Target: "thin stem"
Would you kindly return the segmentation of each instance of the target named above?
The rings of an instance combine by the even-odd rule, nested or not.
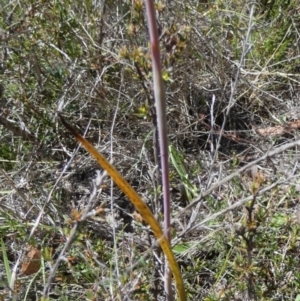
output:
[[[157,119],[159,139],[162,174],[164,208],[164,231],[167,238],[170,242],[170,194],[169,173],[168,150],[167,132],[166,111],[166,103],[164,87],[161,72],[161,67],[158,34],[156,23],[154,3],[152,0],[145,0],[149,29],[151,50],[154,91],[155,102],[157,114]],[[165,291],[167,296],[167,300],[171,301],[173,300],[173,296],[171,284],[171,274],[167,262],[165,262]]]

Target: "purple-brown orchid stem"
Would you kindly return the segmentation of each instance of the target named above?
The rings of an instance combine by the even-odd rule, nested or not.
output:
[[[154,95],[157,114],[157,121],[159,137],[160,152],[162,172],[164,220],[164,233],[170,242],[170,195],[169,172],[168,151],[167,130],[166,107],[166,103],[164,87],[162,78],[160,56],[158,32],[157,30],[155,14],[154,1],[152,0],[145,0],[149,28],[152,63],[154,93]],[[167,296],[167,300],[173,300],[173,297],[171,285],[171,277],[168,266],[166,263],[165,278],[165,289]]]
[[[164,195],[164,206],[165,226],[166,236],[170,237],[170,233],[169,229],[170,225],[170,196],[169,171],[168,152],[167,129],[166,108],[166,104],[164,86],[161,73],[160,53],[159,48],[158,34],[156,26],[155,13],[153,2],[153,0],[146,0],[146,6],[149,25],[150,41],[151,45],[152,63],[155,102],[157,113],[159,138],[160,152],[162,167],[163,197]]]

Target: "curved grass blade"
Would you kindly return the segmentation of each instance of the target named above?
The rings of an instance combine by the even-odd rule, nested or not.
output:
[[[96,148],[87,141],[84,137],[77,133],[77,130],[72,126],[66,122],[59,112],[58,114],[62,123],[75,137],[83,146],[97,161],[102,168],[105,169],[110,176],[132,203],[142,216],[145,221],[149,224],[161,247],[164,253],[168,260],[170,267],[175,279],[176,284],[179,297],[181,301],[186,301],[186,296],[185,292],[182,278],[180,270],[177,262],[172,251],[170,244],[163,232],[159,224],[153,215],[149,207],[145,204],[137,193],[130,185],[112,165],[98,152]]]

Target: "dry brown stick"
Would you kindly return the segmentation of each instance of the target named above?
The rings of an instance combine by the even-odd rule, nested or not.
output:
[[[254,165],[264,160],[269,157],[271,157],[295,146],[300,146],[300,140],[293,142],[283,145],[272,150],[269,150],[266,154],[242,167],[218,182],[202,193],[196,198],[185,208],[175,216],[174,220],[186,212],[197,204],[205,197],[211,193],[213,191],[229,181],[236,176],[245,171]]]
[[[24,130],[19,127],[18,127],[12,122],[1,116],[0,117],[0,124],[4,126],[7,129],[11,131],[14,135],[24,137],[22,138],[27,139],[31,141],[36,142],[37,140],[35,136],[25,130]]]

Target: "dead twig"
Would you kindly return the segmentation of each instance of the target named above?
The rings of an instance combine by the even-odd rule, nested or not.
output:
[[[243,172],[262,161],[277,154],[281,153],[287,150],[296,146],[300,146],[300,140],[298,140],[281,146],[267,152],[261,157],[247,164],[218,182],[212,186],[202,193],[196,198],[185,208],[175,216],[174,221],[189,210],[190,209],[199,203],[203,198],[207,196],[213,191],[229,181]]]
[[[19,127],[18,127],[12,122],[5,118],[1,116],[0,117],[0,124],[4,126],[7,129],[12,132],[15,136],[19,136],[25,139],[35,142],[37,142],[37,140],[35,136],[29,132],[24,129],[22,129]]]

